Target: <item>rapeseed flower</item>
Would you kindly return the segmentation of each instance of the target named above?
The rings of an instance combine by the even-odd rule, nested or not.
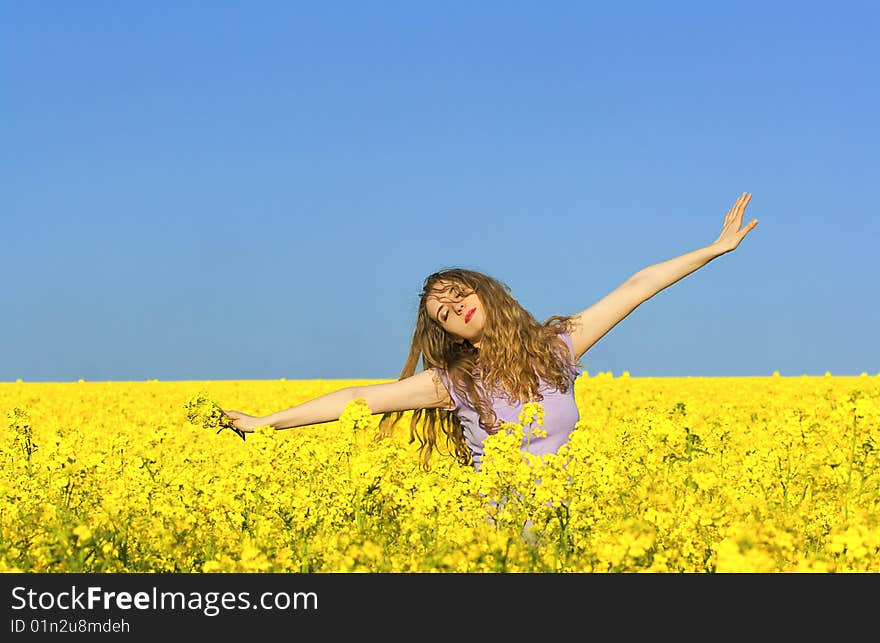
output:
[[[880,378],[636,378],[603,373],[575,380],[575,397],[582,419],[559,453],[535,457],[521,448],[544,429],[540,404],[525,405],[519,419],[489,438],[481,472],[436,455],[429,472],[419,469],[416,449],[403,435],[374,441],[375,418],[363,402],[354,401],[337,421],[279,432],[262,426],[237,448],[205,431],[180,431],[181,425],[222,431],[224,418],[215,400],[265,413],[347,385],[338,381],[162,382],[0,383],[0,407],[10,410],[0,447],[0,535],[0,570],[39,572],[281,572],[368,571],[441,572],[594,571],[611,572],[880,571]],[[183,397],[192,416],[173,419]]]

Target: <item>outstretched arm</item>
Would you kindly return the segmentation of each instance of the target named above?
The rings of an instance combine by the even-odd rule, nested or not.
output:
[[[751,199],[751,194],[743,193],[726,215],[722,231],[716,240],[707,246],[661,263],[650,266],[634,274],[631,279],[639,283],[645,295],[645,299],[649,299],[659,292],[700,268],[712,260],[735,249],[746,235],[757,225],[758,220],[754,219],[743,228],[742,221],[745,209]]]
[[[253,432],[257,427],[269,425],[278,430],[333,421],[340,417],[347,403],[358,398],[363,398],[373,414],[429,408],[437,408],[449,406],[450,398],[447,391],[432,370],[427,370],[395,382],[344,388],[312,399],[290,408],[261,417],[230,410],[225,411],[237,428],[245,432]]]
[[[743,239],[759,222],[756,218],[742,228],[743,215],[752,195],[744,192],[727,213],[721,232],[714,242],[706,246],[660,263],[649,266],[632,275],[629,279],[594,305],[574,315],[574,326],[571,336],[576,359],[578,358],[642,303],[666,288],[702,267],[712,260],[735,249]]]

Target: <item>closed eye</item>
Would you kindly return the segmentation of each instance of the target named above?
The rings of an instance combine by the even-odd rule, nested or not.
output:
[[[464,292],[461,288],[457,286],[453,286],[450,290],[454,298],[458,299],[458,300],[462,299],[466,296]],[[438,315],[437,319],[441,322],[445,322],[448,317],[448,308],[443,308],[441,313],[441,309],[438,309]]]

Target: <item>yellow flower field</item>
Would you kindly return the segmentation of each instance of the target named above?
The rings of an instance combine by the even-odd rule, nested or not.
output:
[[[481,472],[435,454],[430,472],[421,471],[405,418],[392,439],[374,440],[378,417],[355,401],[337,422],[280,431],[260,429],[243,440],[205,412],[217,407],[264,415],[345,386],[373,383],[369,380],[15,383],[0,383],[0,407],[4,422],[0,451],[0,572],[686,572],[880,572],[880,376],[839,377],[649,378],[583,373],[575,383],[581,420],[568,445],[554,456],[524,458],[517,447],[521,431],[541,431],[541,405],[527,405],[519,421],[490,438]]]

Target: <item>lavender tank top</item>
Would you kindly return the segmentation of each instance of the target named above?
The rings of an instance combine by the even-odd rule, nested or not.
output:
[[[543,383],[538,387],[543,397],[541,403],[545,413],[543,429],[547,431],[545,437],[523,436],[522,449],[536,455],[555,453],[562,445],[566,443],[580,418],[574,395],[574,381],[579,373],[575,360],[570,334],[565,332],[559,336],[564,340],[569,349],[571,385],[568,392],[562,393]],[[449,380],[447,372],[443,369],[435,367],[433,369],[441,379],[455,404],[453,411],[461,423],[465,440],[471,452],[475,469],[479,472],[484,451],[484,442],[489,434],[480,423],[478,411],[460,398]],[[489,401],[500,422],[508,422],[519,423],[519,415],[524,406],[523,402],[512,403],[503,396],[492,396]]]

